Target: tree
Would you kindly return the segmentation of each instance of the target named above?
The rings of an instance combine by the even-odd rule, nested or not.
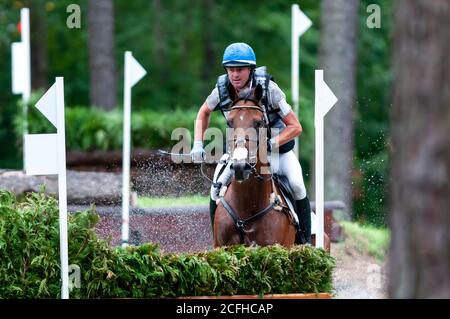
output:
[[[354,130],[353,121],[353,107],[355,98],[356,84],[357,26],[358,0],[322,0],[321,5],[321,33],[319,54],[320,64],[324,71],[325,80],[339,100],[325,118],[324,122],[325,130],[325,152],[324,156],[325,182],[325,200],[343,200],[347,208],[348,215],[352,212],[352,194],[351,180],[353,164],[353,134]]]
[[[91,105],[98,106],[108,110],[115,108],[117,104],[116,95],[116,66],[114,52],[114,13],[112,0],[88,0],[88,25],[89,47],[90,86],[90,99]]]
[[[394,52],[393,61],[395,78],[394,83],[394,101],[390,120],[392,141],[390,148],[391,157],[390,180],[390,224],[392,235],[390,251],[389,288],[389,296],[395,298],[450,298],[450,292],[450,137],[450,41],[450,3],[445,0],[428,1],[424,0],[409,1],[401,0],[396,3],[395,11]]]
[[[41,1],[28,1],[30,9],[30,28],[31,36],[30,34],[31,50],[31,74],[32,78],[31,81],[32,89],[42,89],[46,90],[48,87],[48,67],[47,44],[47,29],[48,27],[45,9],[45,4]]]
[[[354,168],[352,182],[353,192],[353,200],[352,219],[357,221],[371,224],[378,227],[387,227],[388,179],[389,152],[387,140],[389,136],[389,113],[392,102],[392,46],[393,2],[389,0],[380,0],[376,3],[380,6],[374,10],[373,0],[362,0],[360,4],[358,44],[357,93],[357,99],[354,116]],[[378,19],[380,28],[370,28],[372,22],[378,22],[373,18]]]
[[[154,49],[154,58],[158,61],[157,74],[158,79],[163,86],[166,83],[168,74],[165,72],[166,62],[166,55],[165,36],[163,31],[162,20],[164,16],[164,8],[160,0],[153,0],[152,5],[152,9],[154,13],[154,16],[152,20],[153,27]]]
[[[203,14],[204,32],[202,33],[203,39],[203,55],[204,67],[202,69],[202,75],[201,73],[202,82],[206,84],[202,88],[202,95],[205,96],[210,93],[211,89],[208,80],[214,77],[213,72],[213,68],[207,66],[213,66],[216,60],[215,52],[213,46],[212,36],[213,32],[212,28],[213,24],[215,4],[215,0],[207,0],[202,3]]]

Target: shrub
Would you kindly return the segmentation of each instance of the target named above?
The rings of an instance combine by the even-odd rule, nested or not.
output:
[[[93,208],[86,211],[70,214],[68,225],[69,251],[69,263],[79,265],[81,273],[81,287],[71,290],[71,298],[155,298],[202,295],[256,294],[277,293],[314,292],[330,292],[332,288],[332,271],[334,267],[334,259],[323,250],[310,247],[297,246],[289,250],[281,246],[261,247],[245,247],[241,245],[191,254],[161,254],[158,245],[152,244],[122,248],[111,248],[106,241],[97,238],[94,228],[99,219]],[[41,193],[31,193],[20,203],[11,192],[0,191],[0,298],[60,298],[60,277],[58,219],[58,206],[56,200]]]

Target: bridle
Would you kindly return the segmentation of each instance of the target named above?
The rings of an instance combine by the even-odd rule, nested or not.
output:
[[[239,218],[237,214],[225,199],[224,197],[220,197],[220,201],[225,209],[233,220],[235,227],[239,234],[241,244],[244,244],[245,230],[245,226],[251,222],[260,219],[274,209],[274,207],[281,204],[277,197],[276,199],[270,202],[268,206],[248,218],[244,219]],[[249,100],[255,103],[257,105],[235,105],[231,107],[230,111],[240,109],[251,109],[259,111],[263,114],[262,122],[265,124],[262,127],[268,128],[268,123],[264,119],[265,112],[263,108],[259,106],[259,102],[254,99],[248,98],[242,98],[233,102],[236,103],[240,100]],[[243,171],[248,170],[260,181],[272,180],[272,173],[267,177],[261,176],[256,168],[257,161],[255,161],[253,165],[245,160],[245,165]],[[259,138],[252,139],[247,136],[245,137],[232,138],[235,147],[243,147],[247,148],[245,145],[246,142],[256,142],[257,144],[255,155],[259,150]],[[231,126],[228,121],[228,126]]]
[[[245,162],[245,168],[249,170],[257,179],[263,181],[272,179],[272,176],[266,177],[261,176],[258,172],[256,168],[257,159],[257,155],[259,151],[259,141],[258,137],[254,138],[250,138],[248,135],[244,137],[246,138],[240,137],[231,139],[227,139],[228,141],[232,141],[235,147],[241,145],[246,148],[245,146],[245,142],[251,142],[256,143],[256,149],[254,155],[251,151],[249,155],[250,162]],[[243,97],[238,99],[233,102],[234,105],[230,108],[230,112],[234,110],[245,109],[251,109],[256,110],[260,112],[264,115],[264,110],[260,105],[259,107],[259,102],[255,99],[247,97]],[[236,105],[237,102],[241,101],[241,100],[254,102],[253,103],[257,105]],[[263,115],[261,122],[265,124],[258,128],[267,128],[268,126],[264,119]],[[227,121],[228,127],[233,127]]]
[[[264,110],[259,106],[259,102],[254,99],[248,98],[244,99],[244,98],[237,100],[236,99],[235,103],[239,102],[240,100],[251,101],[257,105],[235,105],[231,107],[230,112],[231,110],[240,109],[254,109],[264,113]]]

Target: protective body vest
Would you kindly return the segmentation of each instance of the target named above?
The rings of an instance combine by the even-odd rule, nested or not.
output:
[[[255,69],[252,76],[252,90],[256,85],[260,84],[263,89],[261,101],[265,109],[265,119],[271,129],[276,128],[282,131],[286,126],[283,122],[279,114],[280,109],[271,103],[272,100],[269,95],[269,87],[270,81],[274,81],[273,77],[266,71],[266,67],[262,66]],[[228,113],[231,109],[232,101],[229,96],[228,89],[232,84],[230,82],[227,74],[223,74],[218,77],[217,83],[217,87],[219,95],[219,102],[213,111],[220,110],[226,119]],[[292,140],[281,146],[278,153],[285,153],[293,149],[296,140]]]

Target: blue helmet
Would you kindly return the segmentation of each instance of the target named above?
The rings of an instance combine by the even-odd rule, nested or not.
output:
[[[225,49],[223,57],[222,65],[225,67],[256,66],[256,57],[254,51],[248,44],[240,42],[242,43],[235,43],[231,44]]]

